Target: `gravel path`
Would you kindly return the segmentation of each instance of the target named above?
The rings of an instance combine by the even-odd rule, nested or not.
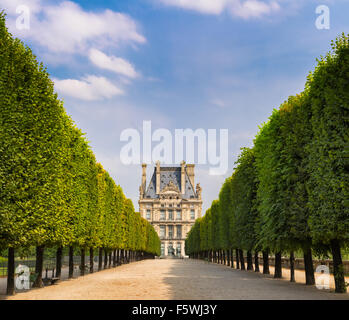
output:
[[[132,299],[136,300],[143,299],[158,299],[162,300],[173,299],[191,299],[195,300],[212,299],[335,299],[349,299],[349,294],[338,294],[306,286],[300,283],[289,283],[287,279],[277,280],[259,273],[236,270],[226,266],[208,263],[194,260],[157,259],[137,262],[106,270],[74,279],[64,281],[55,285],[18,294],[7,299],[31,300],[36,299],[108,299],[123,300]],[[297,272],[298,278],[304,272]]]

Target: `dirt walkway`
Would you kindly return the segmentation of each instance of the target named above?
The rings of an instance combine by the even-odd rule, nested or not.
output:
[[[314,287],[309,287],[299,283],[290,283],[286,281],[273,279],[272,276],[265,276],[259,273],[236,270],[226,266],[185,259],[181,260],[168,259],[162,260],[149,260],[133,263],[91,274],[71,280],[63,281],[56,285],[17,294],[9,299],[29,300],[38,299],[60,299],[64,300],[77,299],[114,299],[119,300],[136,299],[158,299],[162,300],[171,299],[192,299],[196,300],[209,299],[349,299],[349,294],[336,294],[328,291],[318,290]]]

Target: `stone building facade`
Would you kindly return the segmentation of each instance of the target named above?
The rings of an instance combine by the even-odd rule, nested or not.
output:
[[[202,205],[200,183],[194,189],[194,181],[195,175],[194,170],[195,164],[187,164],[183,161],[180,166],[170,167],[162,166],[157,162],[151,179],[147,188],[146,181],[146,164],[142,164],[142,182],[139,190],[140,192],[139,205],[140,214],[152,224],[157,232],[161,240],[161,256],[174,256],[181,257],[185,256],[184,246],[186,236],[197,218],[201,217]]]

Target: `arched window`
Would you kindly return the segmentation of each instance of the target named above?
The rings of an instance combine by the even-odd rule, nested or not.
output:
[[[170,242],[168,244],[168,255],[170,256],[174,255],[174,251],[173,244],[174,243]]]

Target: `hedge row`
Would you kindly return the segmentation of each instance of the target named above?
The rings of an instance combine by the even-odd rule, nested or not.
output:
[[[186,252],[192,256],[207,257],[222,260],[233,258],[233,249],[236,249],[238,264],[243,261],[242,249],[247,251],[247,268],[252,270],[252,251],[255,251],[255,264],[258,268],[258,252],[263,252],[266,273],[268,273],[268,253],[273,252],[276,258],[275,277],[281,277],[281,254],[289,254],[292,262],[294,258],[294,251],[303,249],[306,272],[306,284],[314,284],[314,273],[312,259],[312,250],[319,255],[333,255],[336,292],[346,292],[341,253],[341,249],[347,248],[349,241],[349,87],[349,38],[343,34],[332,43],[332,51],[320,59],[313,73],[309,75],[304,92],[296,96],[290,97],[278,110],[274,110],[268,122],[263,125],[255,139],[253,149],[243,148],[232,176],[226,180],[219,194],[219,200],[214,201],[203,218],[199,219],[188,235],[186,242]],[[294,269],[291,268],[291,280],[294,281]]]
[[[37,286],[41,285],[42,256],[44,247],[58,247],[57,256],[60,257],[62,247],[80,247],[84,253],[85,248],[101,248],[109,250],[119,249],[156,255],[160,250],[160,241],[153,227],[135,211],[132,202],[125,197],[122,190],[96,160],[84,136],[66,113],[62,103],[54,92],[54,86],[43,64],[39,64],[32,51],[9,33],[5,24],[5,15],[0,13],[0,174],[0,248],[9,248],[9,282],[8,293],[13,294],[14,258],[14,249],[33,246],[37,246]]]

